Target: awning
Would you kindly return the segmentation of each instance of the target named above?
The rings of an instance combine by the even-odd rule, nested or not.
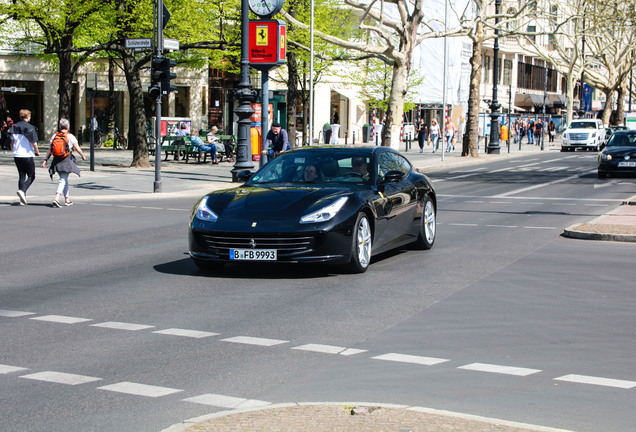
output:
[[[524,108],[528,110],[533,107],[537,108],[539,107],[543,107],[543,96],[536,94],[516,94],[515,97],[514,105]],[[546,107],[551,106],[549,99],[546,99]]]
[[[560,94],[551,94],[550,96],[549,94],[549,99],[552,104],[553,107],[558,108],[565,108],[567,105],[567,100],[565,97]]]

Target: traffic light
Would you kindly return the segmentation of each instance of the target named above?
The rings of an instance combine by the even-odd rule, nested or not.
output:
[[[153,56],[151,62],[151,84],[149,88],[149,95],[154,98],[155,98],[161,95],[167,95],[172,91],[176,91],[176,86],[171,84],[171,80],[176,78],[176,74],[171,72],[172,67],[176,66],[176,62],[164,56]]]
[[[162,79],[161,84],[162,94],[167,95],[172,92],[177,90],[176,85],[171,84],[171,80],[175,79],[177,77],[176,73],[171,72],[171,68],[176,66],[176,62],[168,58],[164,57],[162,66]]]
[[[151,84],[148,91],[151,98],[158,98],[161,94],[161,82],[163,73],[162,68],[164,57],[153,56],[151,62]]]

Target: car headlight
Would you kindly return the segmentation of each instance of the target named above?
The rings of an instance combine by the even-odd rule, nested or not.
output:
[[[564,133],[563,138],[568,139],[569,139],[569,137],[568,133]]]
[[[591,136],[593,138],[595,138],[597,133],[595,132],[593,132]]]
[[[207,206],[208,197],[204,197],[200,202],[195,211],[194,216],[198,219],[203,221],[214,222],[218,219],[218,215]]]
[[[612,160],[612,155],[610,154],[602,154],[602,158],[606,160]]]
[[[331,219],[337,214],[347,201],[348,197],[342,197],[333,203],[316,211],[311,213],[304,216],[300,219],[300,223],[316,223],[323,222],[327,221]]]

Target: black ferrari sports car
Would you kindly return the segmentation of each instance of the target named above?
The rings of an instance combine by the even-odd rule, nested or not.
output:
[[[609,175],[632,174],[636,174],[636,130],[620,130],[613,133],[609,141],[603,150],[598,156],[598,178],[604,178]]]
[[[205,269],[218,269],[228,262],[271,261],[296,263],[305,262],[326,262],[347,265],[349,271],[360,273],[366,271],[373,255],[409,244],[419,249],[430,249],[434,244],[436,232],[436,193],[430,181],[425,175],[415,172],[410,162],[398,152],[387,147],[341,146],[309,146],[284,152],[254,173],[247,171],[238,174],[245,183],[237,187],[216,191],[206,195],[195,204],[191,214],[189,234],[190,255],[198,267]]]

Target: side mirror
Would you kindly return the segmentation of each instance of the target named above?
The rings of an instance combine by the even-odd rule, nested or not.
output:
[[[393,170],[386,173],[383,178],[383,182],[387,182],[389,183],[394,182],[398,182],[402,180],[405,174],[402,172],[397,170]]]
[[[248,170],[245,170],[238,172],[237,175],[238,180],[242,182],[246,182],[251,178],[254,173],[252,171]]]

